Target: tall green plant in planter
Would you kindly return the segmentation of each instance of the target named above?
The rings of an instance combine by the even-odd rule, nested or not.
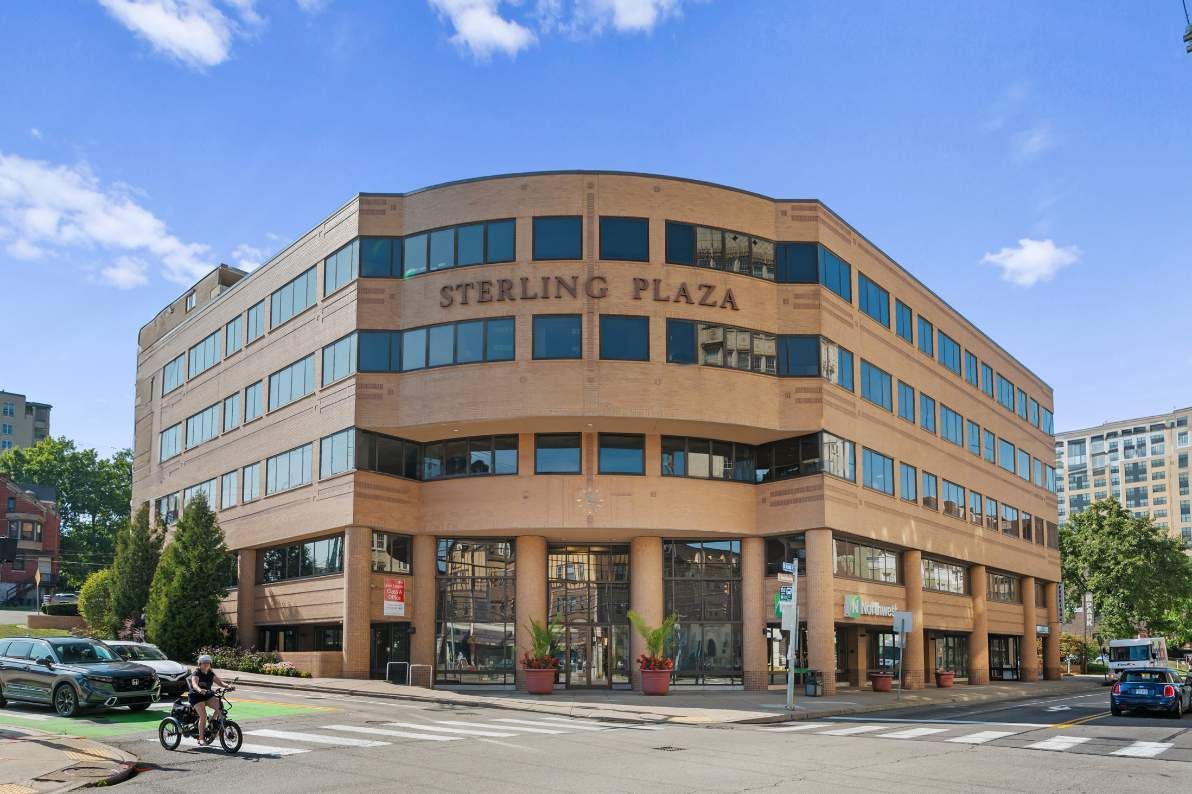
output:
[[[636,611],[630,610],[628,614],[629,620],[646,643],[646,653],[639,656],[642,693],[648,695],[665,695],[669,690],[670,679],[674,666],[674,660],[664,655],[666,641],[670,638],[678,622],[677,615],[673,613],[664,619],[663,623],[657,627],[651,627]]]
[[[554,622],[545,625],[530,617],[528,626],[531,646],[529,650],[523,653],[522,663],[526,681],[527,691],[531,694],[550,694],[553,690],[558,664],[558,635],[559,625]]]

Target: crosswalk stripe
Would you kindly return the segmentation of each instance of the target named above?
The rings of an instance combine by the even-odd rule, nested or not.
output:
[[[609,730],[603,726],[586,725],[571,725],[570,723],[560,722],[552,722],[546,724],[546,727],[571,727],[579,730],[598,731]],[[542,726],[544,721],[533,721],[510,718],[495,718],[492,722],[521,724],[533,726]]]
[[[869,732],[883,729],[886,726],[874,725],[861,725],[818,732],[817,735],[823,735],[844,736]]]
[[[778,727],[766,727],[759,729],[766,732],[773,732],[777,733],[799,731],[813,730],[813,729],[829,727],[832,723],[801,723],[794,725],[789,725]]]
[[[945,740],[952,743],[981,744],[1008,736],[1013,735],[1013,731],[983,731]]]
[[[922,727],[896,731],[889,733],[880,734],[877,738],[904,739],[910,739],[944,732],[948,729],[942,728],[928,728]]]
[[[1134,757],[1153,757],[1158,755],[1173,746],[1172,743],[1141,741],[1136,741],[1130,745],[1113,752],[1109,754],[1115,756]]]
[[[311,750],[306,748],[281,747],[248,743],[243,743],[237,754],[272,756],[286,756],[307,753]],[[199,746],[195,740],[188,738],[183,740],[183,746],[190,750],[206,752],[217,752],[221,754],[225,753],[221,746],[216,743],[205,746]],[[144,741],[159,743],[158,739],[154,737],[146,737]]]
[[[320,744],[327,744],[360,747],[374,747],[390,744],[385,742],[331,736],[309,733],[284,731],[269,729],[260,729],[244,732],[248,735]]]
[[[541,721],[553,725],[557,724],[584,730],[598,730],[617,729],[640,730],[654,731],[661,730],[661,726],[623,723],[606,723],[604,727],[595,728],[582,722],[565,718],[553,717],[544,717]]]
[[[1045,740],[1026,745],[1026,749],[1058,751],[1065,751],[1091,740],[1091,737],[1057,736]]]
[[[386,724],[398,727],[437,732],[475,736],[499,738],[507,738],[515,736],[515,733],[501,732],[489,730],[482,730],[462,728],[442,727],[415,723],[395,722],[391,722]]]
[[[560,735],[568,733],[568,731],[555,729],[539,728],[520,726],[503,725],[499,726],[504,730],[516,731],[520,733],[546,734],[553,735]],[[459,721],[437,721],[439,724],[478,728],[493,727],[490,723],[469,722]]]
[[[0,710],[0,717],[12,717],[31,720],[47,720],[52,718],[56,715],[38,713],[19,709],[4,708]]]
[[[365,726],[335,725],[321,726],[325,729],[361,733],[365,734],[434,741],[457,741],[462,737],[435,734],[377,728]]]

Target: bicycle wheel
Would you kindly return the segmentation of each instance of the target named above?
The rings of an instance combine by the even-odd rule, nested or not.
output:
[[[158,732],[159,742],[163,748],[172,751],[177,749],[182,739],[182,727],[178,720],[172,717],[166,717],[159,723]]]
[[[232,721],[225,721],[220,729],[219,736],[220,743],[224,750],[229,753],[235,753],[240,749],[243,739],[242,731],[239,725]]]

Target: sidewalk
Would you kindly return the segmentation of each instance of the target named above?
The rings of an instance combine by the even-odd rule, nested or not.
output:
[[[674,687],[667,697],[648,697],[631,690],[558,690],[551,696],[535,696],[504,691],[488,694],[395,685],[384,681],[328,678],[301,679],[222,671],[218,673],[225,681],[238,676],[241,684],[291,690],[398,699],[465,706],[500,708],[622,722],[698,724],[783,722],[880,711],[896,708],[957,703],[978,703],[1061,696],[1101,690],[1100,677],[1070,677],[1062,680],[1031,683],[1009,682],[972,686],[962,684],[946,689],[929,688],[903,692],[900,700],[892,693],[876,693],[869,690],[843,690],[831,698],[807,698],[800,688],[796,693],[796,712],[786,713],[784,690],[761,692],[710,689],[687,691]]]
[[[48,792],[67,792],[82,787],[112,785],[129,778],[137,760],[134,756],[112,747],[89,740],[54,735],[5,725],[0,732],[0,794],[44,794]]]

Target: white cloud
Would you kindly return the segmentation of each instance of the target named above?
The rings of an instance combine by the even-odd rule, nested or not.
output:
[[[212,0],[98,0],[113,17],[136,35],[150,43],[154,49],[196,69],[217,65],[228,59],[236,21]],[[249,3],[247,10],[249,22],[255,15]],[[246,9],[241,5],[233,8],[244,14]]]
[[[1019,240],[1017,247],[1006,247],[996,252],[986,253],[982,259],[982,263],[996,265],[1001,271],[1001,275],[1004,280],[1023,287],[1030,287],[1039,282],[1051,280],[1061,268],[1077,263],[1083,252],[1076,246],[1056,246],[1052,239],[1038,240],[1024,238]]]
[[[431,7],[450,21],[455,31],[450,41],[461,47],[466,47],[477,58],[486,59],[496,52],[503,52],[511,57],[535,43],[536,37],[533,31],[519,23],[500,15],[501,0],[429,0]]]
[[[38,127],[33,127],[29,129],[29,133],[33,138],[41,140],[43,136],[42,132]]]
[[[619,32],[649,32],[662,20],[679,12],[683,0],[538,0],[538,15],[543,29],[547,31],[558,31],[571,35],[597,35],[610,26]]]
[[[126,288],[145,282],[147,267],[138,269],[130,257],[148,257],[159,262],[165,279],[188,286],[211,269],[208,245],[184,242],[169,232],[165,223],[137,202],[129,192],[115,185],[103,186],[86,164],[67,167],[0,153],[0,241],[9,255],[24,260],[40,260],[64,251],[102,251],[118,258],[100,273],[110,283]]]
[[[330,0],[296,0],[298,6],[304,13],[313,14],[321,13],[326,7]]]
[[[1016,160],[1023,161],[1032,159],[1052,148],[1054,144],[1054,137],[1050,123],[1041,123],[1012,135],[1011,142],[1012,154]]]
[[[100,275],[105,282],[120,289],[130,289],[148,283],[147,271],[149,266],[141,259],[129,256],[119,256],[112,265],[101,268]]]
[[[246,243],[242,243],[234,248],[230,256],[234,260],[231,264],[236,267],[246,271],[252,271],[259,267],[267,258],[267,251],[261,248]]]

